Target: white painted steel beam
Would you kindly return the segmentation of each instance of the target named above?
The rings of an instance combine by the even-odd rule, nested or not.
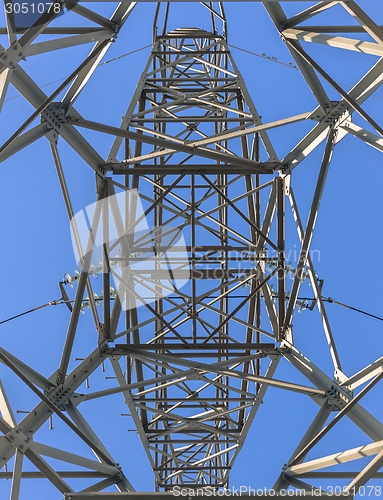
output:
[[[308,31],[290,28],[283,31],[283,35],[290,40],[297,40],[316,43],[326,45],[330,47],[334,47],[362,53],[374,55],[379,57],[383,57],[383,42],[379,43],[380,44],[361,40],[329,35],[314,33]]]
[[[367,144],[380,151],[383,152],[383,138],[355,124],[349,121],[345,121],[341,126],[342,130],[343,129],[352,135],[363,141]]]
[[[0,409],[1,415],[3,419],[8,425],[12,427],[16,426],[16,422],[14,414],[9,402],[9,400],[4,387],[3,383],[0,378]]]
[[[11,487],[10,500],[19,500],[22,472],[22,468],[24,455],[17,449],[16,453],[14,465],[14,470],[12,478],[12,483]]]
[[[341,383],[342,386],[345,386],[351,390],[353,390],[363,384],[367,382],[372,378],[380,374],[383,370],[383,356],[374,362],[347,379],[346,381]]]
[[[380,441],[337,453],[327,456],[288,467],[285,472],[289,475],[298,475],[330,467],[371,456],[377,455],[383,450],[383,441]]]
[[[287,29],[299,24],[329,9],[339,3],[339,1],[326,0],[317,3],[314,5],[295,15],[283,22],[282,27],[283,29]]]

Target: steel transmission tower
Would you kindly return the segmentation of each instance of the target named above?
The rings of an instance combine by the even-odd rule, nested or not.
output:
[[[83,498],[112,486],[134,497],[134,478],[118,464],[82,410],[90,401],[98,402],[98,418],[114,421],[113,406],[108,407],[108,397],[120,394],[153,470],[156,491],[169,492],[175,488],[228,488],[229,474],[270,387],[316,402],[317,412],[276,481],[273,489],[302,488],[311,491],[310,477],[328,484],[344,479],[351,497],[358,489],[378,479],[383,460],[383,424],[362,406],[363,398],[382,379],[382,357],[349,378],[343,372],[322,294],[323,283],[314,267],[310,249],[324,186],[335,146],[349,134],[382,151],[382,128],[361,106],[382,84],[382,29],[353,1],[321,1],[300,12],[300,1],[262,2],[281,35],[318,104],[311,111],[263,123],[228,46],[225,10],[221,2],[184,2],[190,10],[198,7],[211,18],[211,29],[168,27],[173,2],[156,6],[153,48],[119,127],[91,120],[74,105],[113,40],[135,9],[148,10],[145,2],[121,2],[109,20],[77,3],[69,6],[71,15],[89,19],[95,27],[55,26],[53,10],[31,26],[17,27],[12,13],[5,16],[9,47],[1,57],[2,104],[10,83],[35,107],[35,112],[2,145],[0,156],[4,161],[43,136],[48,139],[73,234],[73,242],[79,256],[79,273],[68,273],[60,283],[61,300],[72,311],[59,364],[53,375],[21,361],[16,351],[0,350],[1,360],[40,400],[20,421],[16,419],[4,389],[1,385],[0,465],[10,464],[0,477],[11,478],[10,500],[26,499],[28,480],[45,477],[65,498]],[[90,54],[49,98],[19,64],[25,56],[96,41]],[[378,59],[351,90],[345,91],[305,49],[305,41],[371,54]],[[90,209],[74,214],[60,143],[65,141],[95,172],[96,196]],[[300,350],[292,320],[298,308],[315,310],[321,320],[332,366],[331,371],[315,364]],[[322,453],[313,460],[311,454],[344,415],[366,435],[365,449],[342,449],[338,455]],[[322,148],[314,191],[307,217],[300,214],[293,189],[292,173],[317,148]],[[59,445],[39,441],[39,430],[52,416],[83,446],[78,448],[69,440]],[[298,144],[279,157],[270,138],[271,131],[287,137],[292,125],[305,122],[309,127]],[[341,8],[353,21],[354,25],[315,25],[316,16]],[[287,263],[286,253],[290,230],[300,245],[296,264]],[[74,357],[82,355],[76,340],[85,332],[91,349],[76,365]],[[364,455],[372,458],[352,473],[336,466],[356,461]],[[116,380],[112,388],[96,375],[106,364]],[[296,379],[274,374],[286,361],[297,371]],[[107,156],[97,150],[106,136],[112,140]],[[297,13],[288,18],[281,7],[282,3],[293,5]],[[80,318],[83,311],[95,325],[82,327]],[[49,42],[36,41],[45,34],[58,36]],[[353,114],[363,119],[364,127],[351,122]],[[339,95],[337,100],[328,98],[330,86]],[[295,221],[296,229],[287,224],[287,214]],[[359,41],[350,37],[350,33],[361,35]],[[309,19],[312,27],[299,26]],[[56,463],[70,464],[67,470]]]

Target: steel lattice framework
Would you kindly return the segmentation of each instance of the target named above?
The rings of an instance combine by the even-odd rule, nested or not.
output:
[[[81,263],[80,273],[61,283],[63,299],[69,301],[66,284],[74,282],[76,290],[60,364],[51,376],[41,373],[1,347],[0,358],[42,401],[17,423],[2,385],[0,403],[0,466],[14,460],[13,469],[0,472],[0,478],[12,477],[10,500],[18,500],[23,479],[45,476],[61,493],[77,499],[76,490],[68,478],[91,481],[79,498],[115,485],[120,492],[134,492],[134,488],[80,410],[88,402],[121,393],[153,470],[157,491],[170,491],[176,486],[221,488],[228,485],[229,473],[270,386],[310,397],[320,409],[273,487],[312,489],[306,478],[350,478],[335,466],[371,455],[371,461],[352,474],[347,489],[351,493],[379,476],[383,461],[383,425],[361,405],[363,397],[383,378],[383,357],[349,378],[343,374],[317,275],[309,252],[323,190],[334,148],[348,133],[383,151],[383,129],[361,106],[383,83],[383,30],[353,1],[319,1],[300,12],[300,1],[262,1],[317,101],[316,109],[268,123],[262,121],[228,47],[225,11],[222,2],[200,2],[212,18],[212,31],[195,28],[166,29],[171,1],[156,8],[155,27],[163,18],[163,25],[155,33],[152,51],[119,128],[88,119],[75,109],[75,103],[95,69],[134,9],[146,9],[145,2],[120,2],[110,20],[78,3],[69,6],[74,14],[92,21],[95,27],[54,27],[54,11],[44,14],[32,27],[17,27],[10,13],[1,32],[9,37],[9,48],[1,47],[0,106],[12,84],[36,110],[0,148],[2,162],[44,136],[50,146],[69,218],[75,216],[58,143],[66,142],[95,172],[97,197],[91,228],[101,231],[102,262],[96,270],[91,236],[85,246],[78,226],[71,224]],[[312,363],[295,344],[292,327],[294,312],[302,303],[299,293],[306,280],[311,284],[315,307],[320,315],[333,366],[331,374]],[[25,57],[87,43],[95,44],[87,57],[49,97],[18,63]],[[347,93],[305,50],[306,41],[374,55],[379,59]],[[366,434],[366,446],[308,460],[307,455],[345,415]],[[293,191],[292,171],[323,143],[323,153],[310,210],[304,226]],[[38,431],[55,414],[95,455],[97,459],[38,442]],[[83,306],[89,306],[96,330],[92,334],[93,351],[71,370]],[[310,131],[280,159],[269,136],[272,129],[287,136],[293,123],[310,123]],[[301,247],[296,267],[292,269],[285,260],[287,210],[293,214]],[[315,26],[316,15],[340,7],[354,20],[352,26]],[[112,388],[99,383],[95,392],[83,386],[97,369],[109,361],[117,384]],[[273,376],[281,360],[287,360],[307,383],[295,383]],[[90,129],[94,137],[112,136],[113,144],[106,157],[85,137]],[[287,18],[281,4],[294,4],[297,14]],[[366,129],[351,122],[354,112],[365,121]],[[54,459],[72,465],[66,473],[57,468]],[[328,99],[328,85],[340,95],[337,101]],[[291,290],[286,288],[286,272],[294,274]],[[58,36],[47,42],[38,39],[45,34]],[[123,195],[125,207],[111,200]],[[103,276],[96,285],[91,273]],[[111,238],[111,225],[117,229],[116,238]],[[187,282],[178,288],[177,278]],[[142,231],[143,219],[150,229]],[[309,19],[313,26],[300,26]],[[184,247],[178,242],[182,231]]]

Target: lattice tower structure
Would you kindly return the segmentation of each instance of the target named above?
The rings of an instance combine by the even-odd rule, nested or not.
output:
[[[44,136],[48,139],[79,257],[80,272],[60,282],[62,298],[72,311],[61,357],[55,373],[45,375],[1,347],[0,359],[41,401],[18,422],[2,385],[0,465],[15,459],[12,471],[0,472],[0,477],[13,477],[9,498],[18,500],[23,479],[45,477],[62,494],[74,498],[115,485],[121,493],[135,489],[81,410],[89,401],[99,401],[100,412],[109,396],[121,393],[152,468],[157,491],[171,491],[176,487],[219,489],[228,486],[229,473],[269,388],[278,388],[313,400],[320,408],[274,486],[276,490],[288,487],[310,489],[307,478],[350,480],[345,489],[350,493],[381,476],[383,425],[359,403],[382,379],[381,357],[349,378],[344,374],[322,296],[323,281],[319,279],[309,252],[324,186],[335,146],[350,134],[382,151],[382,128],[361,106],[382,84],[382,29],[354,2],[320,2],[288,18],[277,1],[263,4],[287,45],[316,101],[314,110],[264,124],[229,49],[225,15],[222,2],[201,2],[212,16],[211,31],[200,28],[167,29],[168,3],[162,29],[155,29],[152,52],[119,127],[87,119],[75,109],[75,103],[101,59],[139,2],[121,2],[109,20],[79,4],[69,6],[72,13],[93,21],[98,28],[49,27],[55,13],[48,13],[31,27],[17,28],[11,15],[6,16],[9,45],[1,57],[2,105],[9,83],[18,89],[36,110],[0,148],[0,159],[4,161]],[[48,97],[19,64],[23,57],[97,40],[90,54],[53,94]],[[316,42],[380,57],[351,90],[346,92],[303,48],[303,42]],[[87,215],[85,233],[73,208],[58,143],[63,140],[95,171],[97,197]],[[333,370],[318,367],[298,348],[292,326],[296,307],[317,309],[322,323]],[[345,414],[371,441],[364,446],[312,459],[306,457]],[[292,185],[292,171],[325,141],[306,225],[302,222]],[[38,441],[34,436],[53,415],[97,458],[89,458],[88,452]],[[287,135],[292,125],[304,122],[310,125],[308,133],[280,159],[269,137],[272,130]],[[89,308],[93,324],[92,351],[75,365],[80,313]],[[340,6],[357,24],[352,26],[299,26],[306,21]],[[295,221],[300,248],[295,269],[285,261],[287,209]],[[374,457],[357,472],[322,470],[363,457]],[[98,378],[95,371],[108,363],[118,384],[111,388]],[[293,380],[275,377],[276,367],[288,361],[299,375]],[[308,280],[311,284],[312,304],[305,304],[299,295]],[[102,145],[105,136],[114,139],[107,155],[97,151],[97,137]],[[334,32],[362,33],[360,40],[330,34]],[[43,33],[60,36],[48,42],[33,42]],[[55,460],[69,464],[74,470],[57,469]],[[330,99],[327,85],[339,93],[338,100]],[[286,274],[293,274],[291,290],[286,288]],[[367,128],[351,122],[356,113]],[[77,489],[74,479],[90,483]],[[97,391],[86,387],[94,377]],[[75,296],[68,292],[67,284],[75,285]]]

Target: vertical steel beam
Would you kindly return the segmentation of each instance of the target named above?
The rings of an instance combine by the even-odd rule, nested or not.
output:
[[[302,276],[309,252],[318,213],[319,207],[329,168],[337,132],[336,130],[330,129],[326,146],[318,178],[310,211],[304,237],[303,239],[299,258],[288,304],[286,314],[284,325],[285,330],[290,327],[291,321],[298,296],[299,291],[302,280]]]
[[[16,453],[14,466],[12,480],[10,496],[10,500],[19,500],[20,487],[21,485],[22,469],[23,459],[24,455],[18,450],[16,450]]]
[[[63,351],[57,376],[57,384],[63,384],[66,376],[78,323],[80,313],[84,295],[85,287],[87,283],[89,270],[91,262],[94,247],[96,239],[97,229],[101,215],[102,203],[100,203],[101,198],[101,194],[100,194],[96,203],[92,221],[89,230],[89,235],[85,253],[82,263],[81,272],[76,293],[73,309],[67,333]]]
[[[4,420],[8,425],[13,427],[16,426],[16,420],[8,399],[4,386],[0,378],[0,409],[1,415]]]
[[[330,353],[335,369],[342,369],[340,358],[338,353],[328,317],[316,276],[310,252],[307,253],[307,261],[309,269],[310,282],[314,292],[314,296],[317,302],[318,308],[321,315],[323,326],[330,352]],[[291,186],[289,192],[289,199],[292,211],[297,227],[298,234],[301,245],[302,245],[304,237],[304,230],[293,189]]]
[[[77,252],[81,261],[84,255],[84,250],[82,244],[81,239],[77,225],[73,208],[64,172],[62,164],[57,145],[51,143],[51,149],[60,185],[64,201],[74,240]],[[98,329],[100,323],[92,289],[91,283],[88,275],[86,286],[88,293],[90,309],[91,309],[96,328]]]
[[[105,179],[102,188],[102,233],[103,269],[103,311],[104,315],[103,320],[103,337],[101,341],[105,340],[109,341],[113,340],[113,336],[111,335],[110,320],[110,275],[109,252],[110,239],[109,218],[109,197],[111,193],[110,187],[111,181],[110,179]]]
[[[285,326],[284,322],[285,318],[286,289],[285,284],[285,201],[284,182],[283,178],[280,176],[275,178],[277,198],[277,235],[278,257],[278,330],[277,341],[281,342],[284,337],[285,331]]]

